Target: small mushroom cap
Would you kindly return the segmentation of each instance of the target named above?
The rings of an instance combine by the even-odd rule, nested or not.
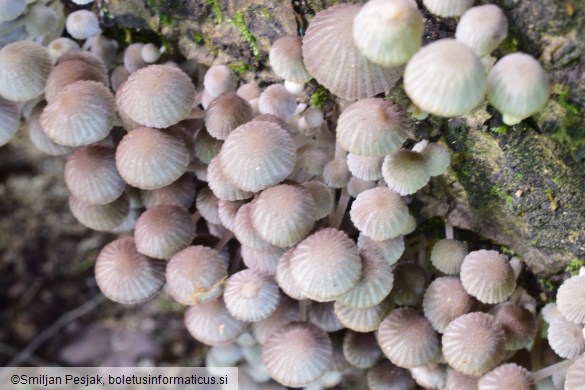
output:
[[[47,47],[50,56],[53,62],[56,62],[59,57],[68,52],[75,51],[80,51],[80,47],[78,43],[71,39],[66,37],[61,37],[55,39],[51,41]]]
[[[375,366],[367,371],[367,383],[369,388],[373,390],[389,390],[408,389],[413,385],[411,376],[407,370],[396,366],[389,361],[384,359]]]
[[[423,3],[425,6],[432,14],[443,17],[451,17],[460,16],[464,14],[464,12],[472,6],[475,0],[423,0]]]
[[[13,102],[0,97],[0,146],[1,146],[9,142],[19,128],[20,124],[20,111],[16,103]]]
[[[280,298],[278,286],[274,280],[266,275],[247,269],[238,272],[232,275],[227,279],[223,296],[227,309],[234,317],[243,321],[253,322],[257,322],[267,318],[275,311],[278,305]]]
[[[222,225],[228,229],[233,231],[233,229],[235,222],[235,218],[239,209],[244,203],[240,201],[236,201],[220,200],[218,203],[218,214]]]
[[[33,110],[26,125],[28,125],[29,137],[37,149],[46,154],[54,156],[63,155],[72,152],[74,148],[57,144],[48,137],[40,125],[40,117],[45,106],[45,103],[39,103]]]
[[[231,69],[225,65],[215,65],[210,67],[205,74],[203,83],[206,91],[213,97],[216,97],[224,93],[236,91],[237,83],[237,78]]]
[[[109,89],[99,82],[82,80],[73,82],[61,90],[45,108],[40,118],[40,124],[47,135],[55,142],[62,145],[74,147],[94,143],[107,137],[114,124],[115,116],[115,100]]]
[[[376,241],[381,241],[399,236],[408,219],[408,208],[400,196],[388,188],[382,187],[378,187],[363,192],[359,194],[351,206],[350,213],[351,220],[361,233]]]
[[[62,14],[60,15],[56,10],[51,7],[39,4],[34,4],[27,12],[24,18],[25,28],[28,34],[33,37],[37,37],[49,34],[55,30],[61,22]]]
[[[407,94],[414,103],[423,110],[442,117],[451,117],[468,113],[478,105],[484,97],[486,89],[486,77],[484,68],[479,58],[468,46],[453,39],[441,39],[424,47],[412,57],[406,67],[404,74],[404,87]]]
[[[565,390],[577,390],[582,389],[583,382],[585,384],[585,357],[582,357],[570,366],[567,372],[565,384]]]
[[[95,68],[103,74],[109,73],[103,60],[94,54],[86,51],[70,51],[63,54],[57,61],[56,65],[60,64],[64,62],[77,60],[85,62],[89,65]]]
[[[197,340],[208,345],[221,345],[233,342],[246,330],[247,326],[245,322],[236,319],[228,312],[223,299],[216,299],[206,303],[190,307],[185,314],[185,324],[190,334]]]
[[[399,149],[410,134],[410,124],[405,111],[399,106],[387,100],[380,98],[369,98],[360,100],[352,104],[343,111],[339,118],[336,133],[339,144],[346,150],[356,155],[382,157]]]
[[[325,184],[332,188],[342,188],[346,186],[351,176],[347,164],[346,159],[342,158],[337,158],[327,163],[324,168],[322,174]]]
[[[405,248],[404,237],[400,236],[394,238],[381,241],[376,241],[362,234],[360,234],[358,238],[357,244],[359,251],[372,251],[377,252],[386,260],[389,265],[396,263],[403,253]]]
[[[360,255],[362,260],[362,276],[354,288],[337,300],[344,305],[359,308],[364,308],[373,306],[378,304],[388,296],[393,286],[394,278],[391,267],[388,263],[382,256],[380,252],[374,251],[361,251]]]
[[[428,170],[425,157],[421,154],[414,151],[406,150],[400,150],[385,157],[382,166],[382,173],[384,180],[389,188],[404,196],[413,194],[427,184],[430,179],[430,174]]]
[[[515,303],[509,302],[503,302],[492,309],[490,312],[502,326],[506,335],[506,346],[507,350],[519,350],[528,346],[534,339],[536,332],[536,321],[534,315],[525,307]]]
[[[116,240],[105,246],[97,257],[95,267],[95,273],[97,285],[105,296],[116,302],[126,304],[133,304],[147,301],[157,294],[164,285],[164,273],[165,265],[162,261],[151,259],[137,252],[132,237],[125,237]]]
[[[441,277],[434,280],[428,287],[425,292],[422,306],[426,317],[432,325],[434,329],[443,334],[450,322],[462,315],[471,311],[476,303],[475,299],[468,294],[457,277]]]
[[[451,162],[451,157],[449,151],[445,146],[435,143],[430,143],[423,141],[415,145],[412,150],[420,153],[425,159],[427,167],[427,170],[432,177],[441,175],[445,173],[449,167]]]
[[[483,57],[489,54],[499,46],[503,42],[507,35],[508,31],[508,22],[502,10],[497,6],[493,4],[486,4],[468,9],[463,15],[457,25],[455,36],[457,40],[470,46],[478,56]]]
[[[49,75],[44,89],[45,93],[45,99],[50,103],[54,100],[57,94],[66,86],[76,81],[85,80],[90,80],[102,83],[106,88],[108,85],[108,81],[107,74],[102,72],[101,69],[91,65],[84,61],[80,60],[63,61],[55,66],[51,71]]]
[[[433,363],[432,362],[424,366],[414,367],[409,370],[413,378],[418,385],[424,388],[435,389],[443,389],[446,383],[446,366],[441,364]]]
[[[447,370],[446,384],[444,390],[472,389],[476,390],[479,379],[478,376],[467,375],[459,372],[449,367]]]
[[[353,100],[371,97],[379,93],[387,91],[397,82],[401,75],[403,69],[384,67],[373,63],[360,53],[353,40],[352,33],[353,19],[361,9],[361,5],[347,4],[340,4],[328,8],[318,13],[311,22],[303,38],[302,51],[306,67],[310,74],[321,84],[334,94],[345,100]]]
[[[281,184],[262,191],[252,204],[251,213],[251,219],[253,227],[260,237],[271,244],[280,247],[289,247],[296,244],[307,236],[313,227],[317,214],[316,206],[310,192],[301,186]]]
[[[285,295],[281,295],[278,306],[274,312],[267,318],[253,324],[253,333],[254,337],[258,343],[263,345],[272,332],[277,331],[284,326],[294,321],[299,321],[299,303]]]
[[[235,93],[232,92],[223,94],[213,99],[205,112],[205,125],[208,133],[213,137],[220,140],[225,140],[231,131],[235,129],[239,126],[251,120],[253,116],[252,109],[248,102]]]
[[[316,181],[310,181],[302,184],[303,187],[310,192],[313,198],[316,208],[315,221],[325,217],[329,215],[334,205],[334,200],[333,195],[331,191],[328,186],[323,183]]]
[[[424,28],[424,20],[415,3],[410,0],[369,0],[355,17],[353,25],[353,39],[362,54],[374,63],[384,66],[397,66],[406,63],[413,54],[417,52],[421,45]]]
[[[362,269],[361,259],[354,242],[342,231],[331,228],[326,228],[311,235],[298,244],[292,256],[290,263],[291,270],[294,280],[301,291],[309,298],[321,302],[334,300],[351,290],[357,283],[361,275]]]
[[[141,43],[133,43],[128,45],[124,51],[123,62],[125,69],[131,74],[144,67],[148,65],[142,58],[142,50],[145,44]]]
[[[375,331],[379,328],[382,321],[393,308],[391,301],[387,299],[376,305],[368,308],[358,309],[343,305],[337,300],[334,305],[335,313],[339,319],[340,322],[347,328],[357,332],[371,332]]]
[[[187,247],[191,242],[195,236],[195,227],[190,213],[185,209],[181,207],[173,205],[158,205],[147,210],[141,215],[136,224],[134,235],[137,249],[141,253],[153,258],[168,259],[181,250]]]
[[[141,189],[154,189],[163,187],[170,184],[179,178],[187,169],[189,154],[183,141],[172,135],[160,130],[144,127],[140,127],[126,134],[118,146],[116,153],[116,164],[120,174],[128,184]]]
[[[283,79],[299,84],[303,84],[309,81],[312,77],[307,71],[303,62],[301,47],[301,38],[297,36],[286,36],[280,38],[273,43],[270,49],[269,56],[270,65],[275,73]]]
[[[393,311],[383,320],[378,331],[378,341],[382,350],[391,362],[399,367],[410,368],[421,366],[426,364],[436,357],[440,350],[439,336],[425,317],[416,310],[408,308],[401,308]]]
[[[130,74],[124,66],[120,65],[115,67],[112,71],[110,75],[110,81],[111,87],[114,92],[116,92],[121,85],[127,80]]]
[[[0,0],[0,22],[10,21],[14,20],[24,13],[27,5],[27,0]]]
[[[332,355],[332,344],[326,332],[311,323],[301,322],[293,322],[283,327],[277,332],[273,332],[265,342],[262,354],[262,361],[273,379],[286,386],[293,387],[302,387],[311,383],[321,376],[326,370]]]
[[[197,209],[203,218],[207,221],[214,224],[221,224],[221,220],[219,216],[219,212],[218,208],[219,204],[219,199],[216,197],[208,186],[206,186],[200,190],[197,196],[196,201],[196,205]]]
[[[160,57],[161,55],[160,48],[155,45],[151,43],[147,43],[142,47],[141,52],[141,56],[144,62],[149,63],[153,63],[157,61]]]
[[[96,15],[92,12],[87,10],[78,10],[69,14],[66,21],[66,30],[73,38],[83,40],[94,36],[98,34],[100,30],[99,26],[99,22]]]
[[[520,366],[514,363],[508,363],[500,366],[489,372],[481,377],[478,383],[478,390],[495,390],[504,388],[504,389],[527,390],[536,390],[537,386],[531,372]]]
[[[195,139],[195,157],[205,164],[209,164],[214,157],[218,155],[221,149],[222,144],[223,144],[222,140],[217,139],[213,137],[208,133],[206,129],[201,129],[197,135]]]
[[[47,78],[51,70],[52,63],[49,55],[47,49],[37,43],[30,41],[17,41],[19,42],[9,43],[0,50],[0,95],[8,100],[15,101],[25,101],[33,99],[41,95],[43,91]]]
[[[253,82],[249,83],[247,83],[240,86],[237,91],[236,93],[241,97],[247,101],[250,102],[251,100],[259,98],[260,95],[262,91],[261,90],[257,84]]]
[[[438,270],[448,275],[454,275],[459,273],[464,259],[468,252],[463,243],[453,239],[443,239],[438,241],[433,247],[430,258],[433,266]]]
[[[471,252],[465,257],[461,266],[461,271],[460,275],[463,286],[468,293],[484,303],[498,303],[504,301],[514,292],[516,285],[514,272],[505,256],[500,254],[496,251],[481,250]]]
[[[335,312],[334,306],[334,302],[311,302],[308,312],[308,319],[313,323],[318,326],[322,329],[328,332],[335,332],[340,330],[344,328],[344,326],[339,320]]]
[[[548,340],[551,347],[556,354],[566,359],[571,359],[577,357],[585,352],[585,338],[583,334],[583,328],[582,324],[576,324],[566,319],[562,316],[560,316],[551,321],[548,328]]]
[[[240,126],[231,132],[222,146],[221,152],[218,156],[223,173],[234,186],[243,190],[256,192],[281,182],[292,172],[296,159],[296,149],[293,141],[289,134],[280,126],[274,123],[265,121],[253,121]]]
[[[497,366],[504,357],[505,353],[505,334],[503,329],[493,316],[485,313],[475,312],[462,315],[448,325],[442,338],[443,352],[444,358],[450,366],[464,374],[473,375],[482,375]]]
[[[219,297],[223,291],[227,272],[224,261],[219,253],[207,247],[199,246],[190,246],[178,252],[169,260],[166,270],[166,277],[168,290],[175,300],[184,305],[196,305],[204,303]]]
[[[557,303],[558,309],[563,316],[570,321],[576,323],[585,323],[585,276],[574,276],[562,283],[558,291],[557,298]]]
[[[224,173],[220,161],[219,156],[215,156],[210,162],[207,168],[207,179],[209,186],[216,196],[221,200],[226,200],[233,201],[246,199],[251,197],[255,194],[252,192],[242,190],[233,185],[228,179]]]
[[[322,124],[324,120],[324,116],[323,112],[319,109],[314,107],[309,107],[304,111],[303,116],[308,126],[312,128],[318,128]]]
[[[241,251],[242,259],[245,265],[252,270],[258,273],[274,277],[277,271],[277,267],[280,259],[284,254],[286,250],[274,246],[270,246],[266,248],[251,248],[241,244]]]
[[[367,369],[372,367],[379,359],[382,355],[382,352],[379,347],[374,333],[359,333],[351,331],[346,331],[343,342],[343,353],[348,362],[354,367],[362,369]]]
[[[238,210],[234,219],[233,232],[237,239],[242,245],[255,249],[260,249],[269,248],[271,244],[262,239],[253,227],[252,222],[252,203],[248,203],[241,206]]]
[[[403,306],[413,306],[417,307],[421,305],[426,290],[429,283],[429,276],[423,267],[416,263],[410,262],[399,262],[394,266],[393,271],[395,280],[393,288],[391,293],[391,297],[395,304]]]
[[[490,103],[497,109],[504,114],[504,122],[509,125],[513,125],[540,110],[547,102],[549,95],[549,77],[538,61],[528,54],[520,53],[513,53],[501,58],[492,69],[488,76],[488,87],[487,96]]]
[[[83,225],[97,231],[108,231],[113,229],[122,224],[129,214],[130,208],[129,200],[128,196],[124,193],[117,199],[110,203],[102,205],[95,205],[84,202],[71,195],[69,198],[69,207],[73,215]]]
[[[383,158],[372,156],[362,156],[350,153],[347,155],[347,166],[352,175],[362,180],[369,181],[378,180],[382,178],[382,173],[381,169]]]
[[[294,251],[294,247],[286,251],[280,258],[277,266],[276,273],[275,277],[278,284],[285,294],[295,299],[300,300],[307,299],[307,298],[298,287],[291,274],[290,267],[290,262],[292,255]]]
[[[361,193],[368,190],[376,187],[377,183],[374,181],[366,181],[358,178],[353,175],[348,182],[347,187],[348,194],[355,199]]]
[[[295,97],[289,92],[286,89],[282,84],[272,84],[262,92],[259,98],[259,110],[261,114],[271,114],[281,119],[286,122],[290,120],[296,109],[297,105]]]
[[[189,77],[182,71],[174,66],[166,65],[150,65],[131,74],[127,81],[117,90],[116,99],[119,111],[120,109],[133,120],[145,126],[157,128],[165,128],[177,123],[187,117],[193,106],[195,98],[195,89]]]
[[[120,196],[124,191],[126,184],[120,176],[116,168],[115,159],[115,152],[112,147],[95,144],[79,148],[68,157],[65,169],[65,182],[71,193],[81,200],[93,204],[104,204],[112,202]]]
[[[176,205],[188,209],[192,204],[195,197],[195,182],[192,174],[186,173],[169,185],[153,190],[145,190],[141,191],[141,198],[143,203],[146,208],[151,208],[157,205],[165,204]]]

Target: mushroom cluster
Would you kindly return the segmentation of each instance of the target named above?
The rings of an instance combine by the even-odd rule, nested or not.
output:
[[[424,0],[425,8],[439,17],[461,17],[455,36],[421,46],[425,20],[412,0],[371,0],[364,5],[340,4],[316,14],[304,37],[286,36],[275,41],[269,55],[273,72],[284,81],[263,87],[252,81],[243,84],[229,67],[219,63],[208,68],[189,60],[179,64],[161,61],[161,50],[152,43],[131,43],[116,62],[117,44],[100,35],[98,19],[88,8],[69,13],[65,25],[70,38],[6,43],[0,52],[0,142],[7,143],[17,130],[22,111],[33,144],[49,155],[68,155],[65,172],[71,212],[80,223],[92,229],[122,234],[102,249],[95,264],[96,283],[107,298],[126,305],[150,300],[163,290],[186,308],[185,325],[195,339],[211,346],[206,358],[208,367],[240,365],[241,388],[255,388],[271,379],[286,387],[328,388],[358,377],[373,389],[422,387],[432,389],[536,389],[536,382],[554,371],[529,372],[523,359],[526,349],[539,353],[543,314],[538,312],[534,299],[518,284],[519,265],[492,247],[469,250],[467,243],[454,239],[452,227],[447,226],[445,238],[435,242],[416,234],[419,214],[411,202],[417,191],[450,168],[450,154],[444,143],[418,139],[413,130],[416,124],[405,108],[383,96],[401,78],[416,111],[444,117],[465,115],[486,99],[503,114],[503,122],[513,125],[539,110],[548,100],[548,77],[536,59],[520,52],[503,56],[490,71],[483,60],[507,37],[507,20],[496,5],[472,6],[472,1]],[[558,308],[548,308],[548,340],[556,355],[576,362],[555,380],[565,380],[568,390],[582,387],[585,310],[585,275],[568,279],[559,291]],[[313,78],[337,97],[340,113],[307,104],[305,84]],[[0,20],[26,19],[42,11],[22,1],[0,2]]]

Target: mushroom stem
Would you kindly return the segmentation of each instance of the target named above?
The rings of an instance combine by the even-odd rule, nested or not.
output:
[[[235,253],[234,256],[231,261],[228,274],[230,275],[236,273],[238,270],[240,266],[242,260],[240,248],[238,248]]]
[[[205,110],[203,110],[197,107],[193,108],[187,116],[187,117],[182,120],[195,119],[201,119],[205,118]]]
[[[538,370],[541,366],[541,352],[542,338],[541,336],[544,323],[542,314],[538,314],[536,321],[536,336],[533,344],[531,350],[531,365],[533,370]]]
[[[201,213],[200,215],[199,211],[196,211],[196,212],[192,214],[192,220],[194,225],[196,225],[201,217]]]
[[[447,220],[445,223],[445,233],[446,239],[454,239],[454,230],[452,224]]]
[[[230,231],[226,231],[221,238],[214,248],[214,250],[218,251],[218,252],[222,250],[227,243],[228,242],[232,239],[233,235],[234,234]]]
[[[340,196],[337,208],[332,216],[330,220],[330,225],[332,228],[339,229],[348,206],[350,198],[350,195],[348,194],[347,187],[343,187]]]
[[[337,159],[346,159],[347,153],[340,145],[339,142],[336,142],[335,147],[335,151],[334,158]]]
[[[566,370],[577,360],[582,356],[578,356],[571,359],[565,360],[539,370],[533,373],[533,377],[535,381],[539,381],[544,379],[560,371]]]
[[[306,299],[299,301],[299,320],[302,321],[307,321],[308,317],[307,315],[308,309],[308,300]]]

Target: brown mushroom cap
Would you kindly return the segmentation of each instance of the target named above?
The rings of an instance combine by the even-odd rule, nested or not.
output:
[[[248,102],[235,93],[232,92],[223,94],[213,99],[205,112],[205,123],[207,131],[212,137],[221,140],[225,140],[231,131],[252,119],[253,115],[252,109]]]
[[[463,286],[468,293],[485,303],[498,303],[504,301],[512,294],[516,287],[515,275],[506,257],[496,251],[490,250],[471,251],[464,259],[461,267],[461,271],[460,275]]]
[[[195,98],[195,89],[189,77],[182,71],[174,66],[166,65],[150,65],[131,74],[127,81],[117,90],[116,99],[118,108],[135,121],[145,126],[157,128],[165,128],[177,123],[187,117],[193,106]]]
[[[137,252],[132,237],[125,237],[116,240],[105,246],[97,257],[95,268],[96,282],[101,291],[111,300],[125,304],[132,304],[147,301],[157,294],[164,285],[164,271],[165,265],[162,261],[151,259]]]

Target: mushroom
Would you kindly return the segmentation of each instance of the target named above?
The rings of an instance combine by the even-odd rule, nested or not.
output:
[[[85,39],[90,38],[96,35],[100,32],[99,22],[96,15],[92,12],[88,10],[78,10],[69,14],[66,21],[66,27],[67,31],[73,38],[82,40]]]
[[[228,311],[222,298],[218,298],[202,304],[190,307],[185,314],[185,324],[190,334],[197,340],[208,345],[221,345],[233,342],[246,330],[247,326],[245,322],[235,319]]]
[[[268,318],[277,308],[280,298],[278,286],[274,280],[266,275],[247,269],[235,273],[228,278],[226,282],[223,297],[226,307],[232,316],[240,320],[250,322],[257,322]]]

